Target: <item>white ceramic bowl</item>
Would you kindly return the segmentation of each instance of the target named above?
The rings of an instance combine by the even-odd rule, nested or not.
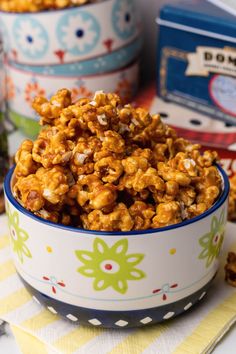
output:
[[[222,179],[223,191],[215,204],[207,211],[199,216],[176,225],[144,231],[122,232],[99,232],[67,227],[49,222],[39,218],[24,209],[14,198],[11,191],[11,182],[13,170],[11,170],[5,180],[6,209],[8,214],[12,252],[17,271],[27,287],[33,294],[36,300],[42,303],[51,311],[81,324],[115,328],[139,326],[166,320],[186,311],[204,297],[218,269],[218,259],[224,236],[224,231],[227,218],[227,199],[229,191],[229,183],[226,175],[222,168],[218,166]]]
[[[85,76],[60,76],[44,75],[28,72],[15,67],[9,64],[6,65],[6,80],[8,91],[8,104],[9,116],[15,125],[28,136],[34,136],[38,131],[38,116],[32,108],[32,103],[35,96],[43,96],[50,98],[59,88],[66,87],[72,91],[72,97],[73,101],[81,97],[93,97],[94,93],[102,88],[106,92],[114,92],[118,93],[120,97],[130,102],[134,96],[138,87],[139,77],[139,63],[135,62],[124,68],[111,72],[102,74]]]
[[[130,43],[139,36],[141,29],[139,17],[137,14],[137,7],[134,0],[106,0],[98,3],[90,4],[75,8],[71,8],[60,10],[18,14],[1,12],[0,17],[0,23],[5,41],[5,49],[11,60],[22,64],[33,65],[49,65],[76,62],[90,59],[105,55],[121,48]]]
[[[0,120],[1,118],[1,112],[3,111],[4,101],[4,93],[5,77],[5,73],[3,61],[3,50],[1,38],[0,36],[0,89]]]

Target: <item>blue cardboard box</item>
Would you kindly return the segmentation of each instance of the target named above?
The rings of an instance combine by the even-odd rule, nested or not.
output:
[[[160,29],[158,48],[158,72],[157,76],[158,94],[164,99],[180,104],[209,115],[215,118],[226,121],[230,124],[236,124],[236,17],[212,4],[203,0],[185,0],[173,5],[166,5],[161,9],[159,18],[157,19]]]

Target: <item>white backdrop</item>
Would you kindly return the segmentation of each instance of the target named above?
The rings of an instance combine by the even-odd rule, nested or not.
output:
[[[155,21],[156,18],[159,14],[159,8],[164,4],[176,3],[180,0],[135,0],[140,9],[143,20],[145,33],[144,34],[145,38],[144,46],[142,65],[143,70],[142,71],[145,75],[145,79],[154,78],[155,76],[156,59],[157,41],[157,25]]]

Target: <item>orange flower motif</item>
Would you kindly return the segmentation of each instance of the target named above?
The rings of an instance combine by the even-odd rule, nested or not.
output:
[[[82,97],[91,98],[92,98],[93,94],[92,92],[88,90],[85,86],[81,86],[79,87],[75,87],[71,89],[72,97],[72,102],[74,102],[80,98]]]
[[[14,98],[15,96],[15,86],[13,81],[11,77],[10,76],[6,76],[4,82],[5,80],[4,91],[4,95],[5,99],[9,101],[10,100]]]
[[[25,90],[25,99],[27,103],[31,106],[32,103],[36,95],[37,96],[45,96],[45,90],[39,86],[37,82],[31,82],[27,84]]]
[[[123,105],[124,104],[128,103],[131,101],[133,94],[133,88],[131,82],[125,78],[124,78],[118,82],[117,87],[115,91],[115,93],[121,97]]]

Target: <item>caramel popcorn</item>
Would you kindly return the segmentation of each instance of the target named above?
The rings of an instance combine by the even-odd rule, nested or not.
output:
[[[0,0],[0,10],[7,12],[17,12],[21,13],[28,12],[36,12],[44,10],[56,9],[60,9],[69,7],[78,6],[85,5],[83,4],[99,1],[97,0],[44,0]]]
[[[181,207],[179,202],[173,201],[169,201],[171,202],[162,203],[158,204],[156,209],[156,213],[154,217],[153,218],[153,226],[154,228],[158,228],[160,227],[178,223],[182,221],[181,214]]]
[[[129,208],[129,212],[131,216],[134,223],[133,229],[136,230],[143,230],[151,228],[152,223],[152,219],[155,214],[155,209],[153,205],[144,203],[145,202],[139,201],[135,201],[133,205]]]
[[[110,157],[105,157],[100,160],[96,162],[94,167],[97,175],[101,178],[103,182],[107,182],[112,183],[118,181],[119,177],[121,176],[123,172],[123,168],[121,160],[115,159],[113,157],[109,156]]]
[[[230,179],[230,185],[229,202],[228,219],[231,221],[235,221],[236,219],[236,175]]]
[[[24,177],[19,177],[16,183],[13,188],[13,193],[16,198],[21,201],[22,205],[27,209],[33,212],[41,210],[44,206],[46,201],[43,196],[43,194],[40,181],[39,180],[35,174],[29,174],[28,176]]]
[[[107,210],[111,206],[113,206],[115,201],[117,197],[116,188],[113,184],[108,183],[104,184],[96,175],[91,174],[89,175],[84,175],[79,177],[77,183],[79,187],[77,197],[78,204],[82,207],[86,204],[93,209],[97,209],[101,210],[105,209]]]
[[[211,151],[200,152],[200,146],[177,136],[175,131],[163,123],[158,115],[151,115],[146,110],[128,105],[122,106],[120,98],[116,94],[97,92],[92,100],[84,97],[72,104],[70,91],[62,88],[49,100],[41,97],[35,98],[33,106],[40,116],[40,123],[43,127],[35,141],[25,140],[20,147],[16,155],[15,181],[13,192],[18,201],[27,209],[39,217],[58,223],[92,230],[109,231],[120,231],[143,230],[162,227],[178,223],[196,216],[204,212],[214,204],[221,192],[221,178],[215,165],[217,154]],[[235,210],[235,205],[230,209]]]
[[[236,287],[236,255],[234,252],[230,252],[228,253],[227,262],[224,269],[225,269],[225,279],[228,284],[234,287]]]
[[[66,138],[65,132],[59,130],[55,127],[51,128],[53,129],[47,128],[41,131],[37,139],[34,143],[32,151],[32,157],[34,161],[42,164],[46,168],[51,167],[58,164],[66,164],[70,159],[73,153],[72,151],[74,147],[74,143]]]
[[[87,215],[86,214],[81,217],[83,222],[84,227],[91,230],[112,231],[114,230],[127,231],[131,230],[134,224],[133,220],[125,204],[120,203],[117,204],[112,212],[107,214],[104,213],[100,210],[95,210]]]
[[[73,149],[72,156],[70,160],[70,168],[72,172],[78,175],[88,174],[94,172],[94,156],[96,152],[100,151],[102,145],[100,140],[98,138],[94,137],[90,137],[86,139],[87,138],[80,137],[77,141],[75,148]]]
[[[28,140],[25,140],[21,145],[15,156],[15,160],[17,165],[15,171],[15,175],[18,177],[23,176],[27,176],[36,172],[38,163],[33,160],[32,151],[34,145],[32,141]]]

